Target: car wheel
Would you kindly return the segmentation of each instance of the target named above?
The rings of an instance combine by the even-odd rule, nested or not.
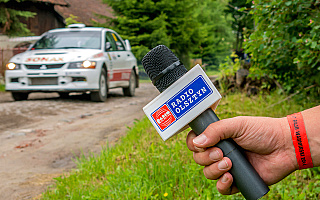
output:
[[[15,101],[27,100],[28,98],[29,93],[17,92],[12,92],[12,96]]]
[[[106,70],[104,69],[102,69],[99,79],[99,91],[91,92],[90,95],[92,101],[98,102],[102,102],[106,101],[108,93],[107,75]]]
[[[129,83],[129,87],[125,88],[123,88],[123,92],[125,96],[129,96],[131,97],[135,95],[136,81],[136,76],[134,70],[132,70],[130,76]]]
[[[58,93],[61,99],[62,98],[68,98],[69,96],[69,92],[58,92]]]

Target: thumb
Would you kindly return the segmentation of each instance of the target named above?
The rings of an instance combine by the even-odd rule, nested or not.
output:
[[[218,121],[209,125],[204,132],[195,138],[194,137],[193,142],[194,146],[203,148],[208,147],[214,146],[215,145],[221,140],[223,140],[229,138],[235,138],[240,137],[241,130],[244,125],[244,118],[242,117],[234,117],[236,118],[231,118]]]

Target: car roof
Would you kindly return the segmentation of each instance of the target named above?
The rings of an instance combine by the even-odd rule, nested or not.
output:
[[[49,30],[48,33],[58,32],[62,32],[77,31],[101,31],[103,30],[115,32],[111,29],[99,27],[79,27],[81,28],[75,27],[77,28],[60,28]]]

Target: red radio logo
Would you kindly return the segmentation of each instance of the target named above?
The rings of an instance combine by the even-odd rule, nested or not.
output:
[[[176,120],[172,113],[171,112],[168,108],[167,105],[163,105],[162,107],[158,109],[155,113],[152,114],[153,119],[154,119],[162,131],[163,130],[166,128]]]

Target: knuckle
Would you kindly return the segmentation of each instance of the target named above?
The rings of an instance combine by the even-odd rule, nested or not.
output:
[[[203,155],[202,154],[204,153],[194,152],[193,153],[193,158],[196,163],[200,165],[205,166],[206,164],[205,160],[203,159]]]
[[[210,166],[205,166],[203,170],[204,175],[207,179],[214,180],[218,179],[221,175],[217,170],[211,169],[213,168],[211,167],[215,165],[209,165]]]

